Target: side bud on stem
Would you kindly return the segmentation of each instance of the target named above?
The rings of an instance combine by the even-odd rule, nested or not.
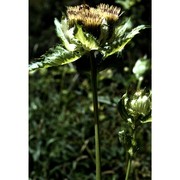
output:
[[[138,90],[137,92],[131,93],[127,92],[123,95],[118,104],[118,110],[122,118],[123,119],[127,121],[128,121],[129,117],[132,121],[132,123],[137,123],[135,122],[139,120],[141,122],[145,121],[151,114],[151,92],[145,92],[145,90]]]
[[[147,92],[144,90],[138,90],[134,92],[127,92],[123,95],[118,104],[118,110],[122,118],[126,123],[126,124],[125,128],[120,130],[119,133],[119,138],[120,142],[126,146],[130,159],[132,159],[134,155],[135,152],[137,151],[138,147],[136,136],[137,129],[142,123],[146,123],[151,121],[149,119],[151,116],[151,92]]]

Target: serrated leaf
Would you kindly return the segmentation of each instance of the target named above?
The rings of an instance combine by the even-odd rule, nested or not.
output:
[[[132,39],[126,39],[126,40],[122,42],[120,46],[117,46],[113,48],[114,47],[110,47],[107,51],[103,51],[104,56],[103,59],[104,59],[111,55],[115,53],[120,52],[124,49],[125,45]]]
[[[30,64],[29,67],[29,71],[35,70],[41,68],[46,68],[48,67],[62,65],[70,63],[75,61],[80,58],[84,53],[85,55],[85,51],[80,50],[75,52],[69,51],[65,49],[60,45],[55,46],[57,47],[52,48],[39,58],[37,60],[39,61]]]
[[[114,40],[122,38],[121,39],[124,37],[127,30],[127,29],[131,28],[131,22],[129,18],[128,20],[127,20],[122,24],[117,25],[114,30],[113,34],[109,41],[109,43],[113,43],[114,41]]]
[[[111,55],[115,53],[120,52],[124,49],[125,45],[130,41],[131,41],[132,38],[139,33],[140,30],[147,28],[147,26],[143,25],[141,25],[133,29],[132,30],[132,31],[128,33],[125,37],[119,37],[119,40],[117,36],[115,40],[114,38],[114,42],[109,45],[109,44],[102,49],[101,52],[104,56],[103,59],[104,59]]]
[[[144,25],[140,25],[135,28],[133,29],[132,30],[131,32],[127,34],[126,38],[131,38],[131,39],[136,35],[138,34],[140,30],[146,29],[148,26]]]
[[[127,29],[131,28],[132,27],[130,19],[129,19],[122,25],[117,26],[117,28],[115,28],[115,33],[116,37],[120,37],[124,36],[125,33]]]
[[[75,33],[75,37],[80,41],[84,49],[88,50],[89,51],[94,50],[98,50],[99,48],[97,40],[92,35],[88,33],[83,31],[81,26],[79,25],[77,25],[77,32]]]

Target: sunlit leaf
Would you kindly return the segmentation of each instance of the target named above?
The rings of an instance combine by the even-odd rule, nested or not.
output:
[[[126,38],[130,38],[131,39],[141,31],[139,30],[142,30],[148,28],[149,26],[144,25],[140,25],[135,28],[133,29],[132,30],[131,32],[127,34]]]
[[[88,50],[88,51],[92,50],[96,50],[99,49],[98,43],[96,39],[90,34],[86,32],[83,31],[81,26],[79,25],[77,25],[77,31],[75,35],[76,38],[80,41],[83,46],[83,48]]]
[[[109,45],[109,44],[102,49],[101,52],[104,56],[103,59],[104,59],[111,55],[115,53],[120,52],[124,49],[125,45],[130,41],[131,41],[132,38],[139,33],[139,31],[144,29],[148,27],[144,25],[140,25],[140,26],[135,27],[137,28],[132,29],[132,31],[128,33],[125,37],[122,38],[121,36],[121,32],[119,32],[119,36],[114,39],[114,42]]]
[[[57,47],[52,48],[39,58],[38,58],[36,62],[34,62],[29,65],[29,69],[30,71],[35,70],[41,68],[46,68],[48,67],[62,65],[67,64],[71,62],[75,61],[81,57],[85,52],[81,50],[73,52],[65,49],[60,45],[55,46]]]
[[[70,51],[74,51],[76,47],[76,45],[74,44],[69,43],[69,42],[66,37],[64,32],[63,31],[62,27],[60,26],[62,26],[60,22],[55,18],[54,23],[55,23],[57,36],[62,40],[62,42],[66,48],[66,49]],[[67,27],[66,29],[67,23],[66,25],[64,21],[66,20],[62,20],[63,22],[64,27],[63,25],[64,29],[65,27],[64,31],[65,29],[67,35],[68,33],[69,37],[73,33],[72,29],[73,31],[72,27],[69,31]]]
[[[109,41],[109,43],[112,43],[118,39],[123,39],[124,35],[125,36],[127,29],[131,28],[131,23],[130,19],[127,19],[125,22],[120,24],[116,26],[112,35]]]

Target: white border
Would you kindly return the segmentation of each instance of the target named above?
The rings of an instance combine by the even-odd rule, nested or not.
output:
[[[0,109],[1,107],[0,117],[0,179],[5,180],[24,180],[28,179],[28,68],[27,70],[28,64],[28,1],[24,0],[20,0],[12,1],[7,0],[1,2],[0,9],[0,67]]]
[[[0,179],[11,180],[24,180],[28,179],[28,74],[27,70],[28,58],[28,1],[24,0],[20,0],[12,1],[7,0],[0,3],[0,21],[1,25],[0,30],[0,63],[1,67],[0,72],[0,106],[1,110],[0,115]],[[180,108],[179,104],[180,100],[180,89],[179,85],[180,73],[180,44],[180,36],[179,17],[180,7],[177,0],[166,1],[162,0],[152,0],[152,69],[153,73],[152,80],[153,105],[152,142],[152,180],[161,180],[180,179],[179,167],[180,157],[179,137],[180,127],[179,123],[180,121]]]
[[[180,88],[179,84],[180,80],[180,44],[180,25],[179,21],[180,13],[179,15],[180,10],[178,0],[167,1],[161,0],[154,0],[152,3],[152,61],[153,66],[152,67],[153,74],[152,79],[153,89],[152,87],[153,101],[153,106],[152,141],[152,180],[175,180],[180,179],[179,165],[180,159],[180,139],[179,141],[180,136],[179,131],[180,133],[180,104],[179,106],[180,98]]]

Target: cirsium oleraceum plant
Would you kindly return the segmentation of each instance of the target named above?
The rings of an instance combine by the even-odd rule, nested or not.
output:
[[[103,60],[115,53],[121,52],[124,48],[127,43],[141,30],[147,27],[144,25],[140,25],[129,31],[129,20],[121,24],[119,16],[120,18],[121,9],[115,6],[111,6],[104,4],[97,5],[96,7],[91,7],[86,4],[76,6],[72,7],[72,6],[67,7],[66,14],[62,18],[60,22],[56,17],[54,22],[56,29],[56,33],[60,40],[60,43],[54,47],[50,49],[43,55],[34,62],[29,65],[29,69],[30,71],[42,68],[67,64],[75,61],[82,57],[83,55],[88,54],[90,55],[91,67],[91,72],[93,99],[94,114],[95,144],[96,168],[96,180],[101,180],[101,166],[100,149],[99,126],[98,106],[97,87],[97,69],[95,61],[95,58],[98,53],[102,54],[102,58]]]
[[[35,70],[40,68],[44,68],[54,66],[62,65],[76,61],[84,55],[89,53],[90,51],[94,51],[98,52],[102,54],[104,59],[111,55],[122,51],[127,43],[141,30],[147,27],[144,25],[140,25],[136,27],[127,33],[129,25],[129,20],[122,24],[120,22],[120,14],[121,10],[119,7],[106,5],[107,4],[101,4],[94,8],[85,4],[72,7],[72,6],[67,7],[66,15],[64,15],[60,22],[56,17],[54,22],[56,29],[56,33],[60,40],[59,44],[51,48],[43,55],[35,61],[29,65],[29,71]]]

